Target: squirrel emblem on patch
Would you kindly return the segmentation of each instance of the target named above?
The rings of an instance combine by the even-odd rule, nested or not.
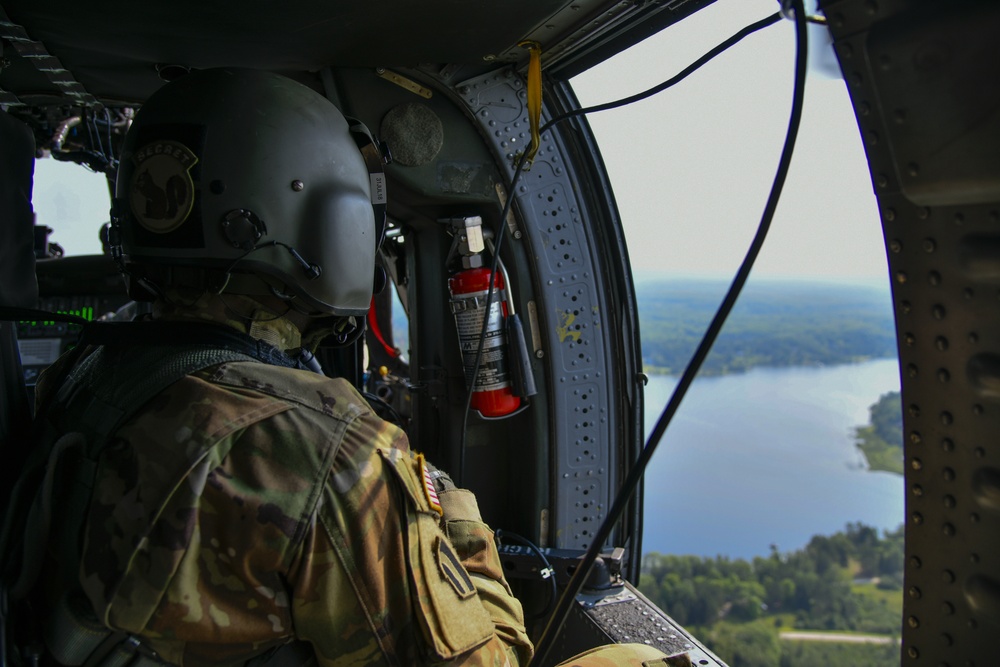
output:
[[[130,193],[132,211],[141,225],[153,232],[166,233],[178,228],[189,216],[193,206],[194,186],[189,170],[198,162],[197,156],[185,146],[175,141],[155,141],[138,150],[133,157],[136,163],[136,168],[132,178]]]

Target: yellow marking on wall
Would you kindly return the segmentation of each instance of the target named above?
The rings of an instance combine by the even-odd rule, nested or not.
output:
[[[569,311],[564,311],[557,309],[557,316],[558,324],[556,330],[559,336],[560,343],[572,338],[573,342],[578,342],[581,336],[581,331],[570,330],[577,316],[573,313]]]

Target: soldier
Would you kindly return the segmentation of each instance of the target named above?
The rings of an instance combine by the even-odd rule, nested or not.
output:
[[[117,631],[88,654],[92,662],[100,650],[136,650],[149,661],[182,665],[238,665],[294,641],[296,661],[314,656],[320,664],[526,664],[532,653],[519,605],[504,579],[492,533],[481,520],[475,499],[411,451],[402,430],[379,419],[348,382],[299,369],[294,355],[331,335],[350,340],[369,307],[385,202],[379,150],[361,124],[349,123],[331,103],[312,89],[275,74],[241,70],[209,70],[190,74],[155,93],[139,111],[125,139],[113,208],[131,293],[154,300],[152,320],[125,325],[110,339],[54,366],[39,384],[40,403],[56,438],[74,430],[91,442],[109,411],[129,412],[128,401],[153,389],[155,396],[125,419],[92,458],[94,492],[81,522],[82,556],[60,547],[77,528],[57,525],[55,556],[43,579],[71,588],[52,616],[65,619],[63,630],[48,632],[50,649],[64,660],[74,659],[65,628],[88,624]],[[155,375],[172,382],[160,391]]]
[[[379,419],[350,383],[304,370],[297,356],[332,335],[347,343],[360,334],[373,289],[374,259],[383,234],[385,193],[379,149],[363,126],[346,120],[332,104],[311,89],[273,73],[223,69],[191,73],[156,92],[139,111],[123,143],[110,240],[134,297],[154,301],[151,319],[88,331],[77,353],[60,359],[38,382],[39,415],[60,468],[73,469],[61,500],[42,580],[53,608],[46,619],[47,649],[63,664],[158,666],[281,665],[526,665],[532,654],[520,606],[504,578],[491,530],[482,521],[475,498],[410,450],[403,431]],[[592,651],[567,665],[664,664],[654,649],[625,645]]]

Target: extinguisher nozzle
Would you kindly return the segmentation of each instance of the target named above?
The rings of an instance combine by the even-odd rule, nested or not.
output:
[[[506,318],[507,338],[511,357],[510,362],[512,389],[514,394],[522,398],[526,398],[537,394],[537,389],[531,366],[531,357],[528,352],[523,326],[518,314],[511,314]]]

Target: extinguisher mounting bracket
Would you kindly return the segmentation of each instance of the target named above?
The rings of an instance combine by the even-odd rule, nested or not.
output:
[[[448,223],[456,237],[459,253],[464,257],[478,256],[485,248],[485,241],[482,226],[482,218],[478,216],[449,218]]]

